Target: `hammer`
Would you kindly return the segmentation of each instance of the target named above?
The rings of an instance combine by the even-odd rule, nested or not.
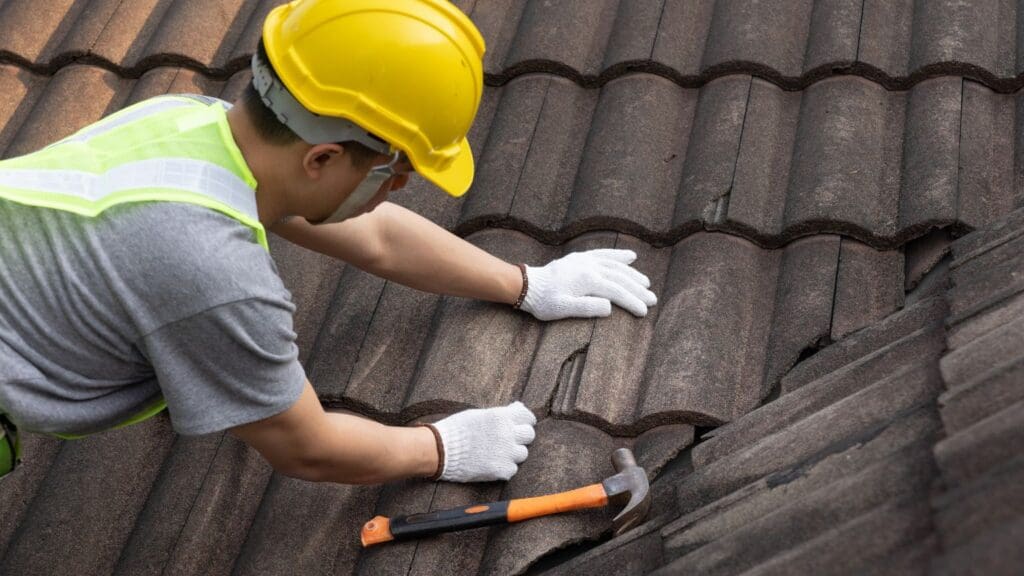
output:
[[[550,495],[502,501],[479,505],[418,514],[392,519],[382,516],[376,516],[365,524],[360,537],[364,547],[395,540],[401,540],[503,523],[511,523],[553,514],[625,503],[625,506],[612,521],[616,536],[639,524],[645,517],[650,507],[649,482],[645,471],[637,463],[630,449],[621,448],[614,451],[611,460],[617,473],[601,482],[573,490]]]

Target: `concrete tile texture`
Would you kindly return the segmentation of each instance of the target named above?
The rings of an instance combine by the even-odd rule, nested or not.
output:
[[[470,138],[476,165],[475,183],[464,199],[451,199],[418,177],[392,199],[504,259],[538,266],[572,251],[609,247],[634,250],[660,301],[642,320],[616,308],[609,318],[543,323],[503,306],[417,292],[272,237],[272,254],[295,301],[300,358],[324,405],[398,424],[439,418],[458,409],[523,400],[541,420],[530,457],[512,482],[463,485],[410,481],[379,487],[318,485],[276,475],[257,453],[225,434],[177,438],[165,418],[76,442],[29,435],[24,466],[0,483],[0,574],[370,574],[679,573],[1020,574],[1024,569],[1019,543],[1024,534],[1024,470],[1018,448],[1024,439],[1024,194],[1021,190],[1023,9],[1013,0],[458,0],[486,39],[484,96]],[[233,100],[243,92],[264,16],[284,0],[0,0],[0,158],[29,153],[129,104],[164,93],[200,93]],[[610,475],[609,453],[618,446],[631,446],[656,487],[650,521],[631,533],[612,539],[609,511],[593,511],[361,550],[357,533],[366,519],[564,490]]]

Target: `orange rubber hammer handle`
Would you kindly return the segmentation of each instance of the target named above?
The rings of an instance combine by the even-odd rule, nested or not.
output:
[[[364,525],[361,535],[362,543],[364,547],[391,541],[509,522],[515,522],[552,514],[605,506],[609,501],[603,484],[594,484],[585,487],[557,494],[499,502],[418,514],[399,518],[375,517]]]
[[[517,522],[528,519],[565,512],[606,506],[608,502],[607,494],[602,484],[598,483],[569,491],[550,495],[519,499],[509,501],[507,516],[508,522]]]

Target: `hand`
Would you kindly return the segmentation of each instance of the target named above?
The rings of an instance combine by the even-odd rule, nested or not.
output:
[[[440,480],[462,482],[509,480],[518,470],[518,465],[528,457],[526,445],[532,442],[535,436],[534,427],[536,419],[532,412],[519,401],[506,406],[486,409],[473,409],[459,412],[439,421],[433,425],[440,435],[444,451],[444,465]]]
[[[541,320],[552,320],[570,317],[605,317],[611,315],[611,303],[616,304],[638,317],[646,316],[648,307],[656,304],[658,298],[649,289],[650,279],[629,265],[638,257],[632,250],[599,249],[583,252],[571,253],[542,267],[527,267],[528,288],[521,308]]]

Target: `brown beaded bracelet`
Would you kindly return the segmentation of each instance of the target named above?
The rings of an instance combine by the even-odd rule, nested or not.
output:
[[[417,425],[421,427],[427,427],[433,433],[435,440],[438,456],[438,464],[437,469],[434,474],[429,477],[429,479],[434,481],[439,480],[444,471],[445,455],[444,446],[439,432],[434,425],[425,423]]]
[[[520,268],[522,275],[522,289],[517,299],[513,305],[513,309],[520,309],[525,299],[528,289],[528,278],[526,265],[522,263],[516,264]]]

